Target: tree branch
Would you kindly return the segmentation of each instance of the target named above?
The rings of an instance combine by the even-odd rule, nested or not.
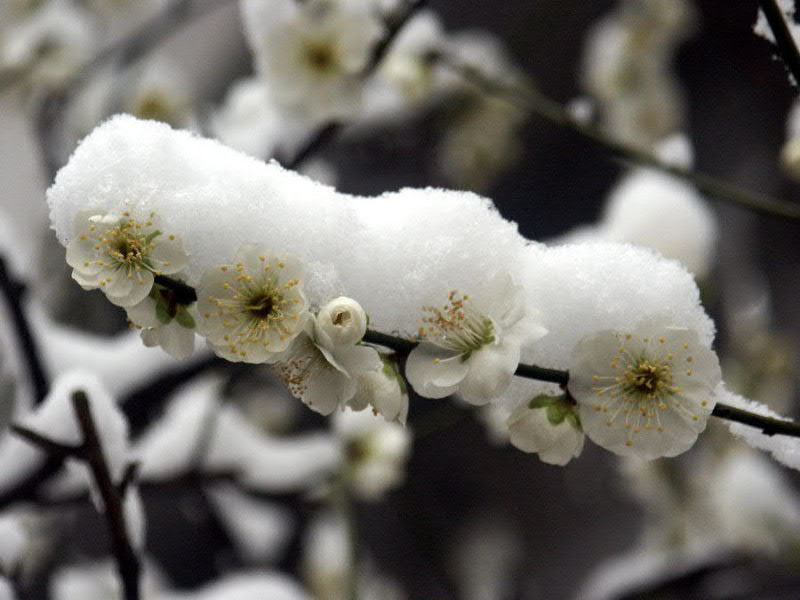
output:
[[[701,172],[664,162],[652,154],[617,141],[595,126],[582,122],[574,117],[558,103],[538,92],[523,91],[488,79],[470,66],[459,63],[455,58],[438,52],[431,57],[460,75],[464,80],[476,86],[484,93],[497,96],[556,124],[568,129],[605,150],[616,160],[655,169],[669,175],[685,180],[705,195],[727,203],[744,208],[765,216],[774,217],[794,222],[800,222],[800,204],[782,200],[749,191]]]
[[[759,0],[759,5],[773,34],[778,52],[791,76],[796,87],[800,85],[800,54],[780,8],[775,0]]]
[[[4,297],[15,334],[20,345],[28,375],[33,389],[34,400],[37,405],[43,401],[49,390],[49,382],[40,355],[37,344],[22,306],[22,300],[25,289],[24,285],[14,280],[8,270],[5,262],[0,255],[0,292]]]
[[[788,420],[774,418],[761,415],[721,403],[717,403],[712,412],[713,416],[730,421],[736,422],[756,428],[761,430],[765,436],[784,435],[792,437],[800,437],[800,423]]]
[[[140,566],[139,558],[133,547],[129,537],[122,495],[113,480],[102,447],[86,394],[77,390],[72,397],[73,408],[83,436],[83,450],[86,462],[91,472],[103,503],[103,510],[111,538],[112,548],[122,585],[125,600],[140,600]]]

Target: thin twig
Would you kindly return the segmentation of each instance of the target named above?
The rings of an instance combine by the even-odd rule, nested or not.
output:
[[[139,558],[131,543],[128,531],[122,496],[112,478],[102,447],[86,394],[77,390],[72,397],[73,408],[83,436],[83,444],[86,460],[102,500],[104,513],[111,537],[112,549],[121,581],[125,600],[140,600],[140,574],[141,570]]]
[[[795,43],[790,30],[785,20],[783,13],[775,0],[759,0],[759,5],[773,34],[775,40],[775,44],[782,59],[793,80],[795,86],[800,86],[800,53]]]
[[[400,9],[399,13],[390,18],[386,24],[386,32],[376,44],[359,76],[360,80],[366,80],[373,74],[383,61],[396,38],[403,28],[416,13],[427,4],[428,0],[410,0],[405,7]],[[295,170],[309,158],[325,148],[336,139],[346,123],[339,121],[330,121],[319,126],[306,140],[290,160],[279,160],[286,168]]]
[[[566,128],[604,149],[615,159],[623,162],[652,168],[689,182],[701,192],[709,197],[750,210],[763,215],[800,223],[800,204],[752,192],[698,171],[667,163],[650,153],[616,141],[600,128],[581,121],[572,115],[559,103],[538,92],[522,91],[489,79],[472,67],[461,63],[453,57],[438,53],[430,58],[448,67],[486,94],[498,96],[510,103]]]
[[[35,404],[41,403],[49,391],[49,383],[36,340],[22,306],[22,300],[25,288],[21,283],[14,280],[8,270],[5,262],[0,255],[0,292],[4,297],[13,327],[24,357],[24,361],[33,390]]]
[[[788,420],[774,418],[761,415],[721,403],[717,403],[712,412],[713,416],[723,419],[747,425],[761,430],[765,436],[784,435],[794,437],[800,437],[800,423]]]
[[[83,445],[70,445],[57,442],[37,432],[19,424],[12,424],[9,429],[17,435],[48,454],[60,458],[79,457],[83,449]]]
[[[131,543],[126,522],[124,506],[124,498],[128,488],[137,475],[138,463],[129,464],[119,484],[114,483],[91,410],[88,398],[83,390],[73,392],[72,399],[73,408],[82,436],[82,442],[77,445],[63,444],[20,425],[12,425],[11,430],[27,441],[59,459],[73,458],[86,462],[102,500],[102,509],[110,534],[113,553],[122,585],[125,600],[140,600],[139,590],[141,569],[139,559]]]

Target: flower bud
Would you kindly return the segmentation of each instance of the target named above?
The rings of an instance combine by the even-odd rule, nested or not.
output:
[[[326,304],[319,312],[316,323],[317,332],[329,338],[334,346],[347,345],[354,345],[362,339],[366,331],[367,325],[367,315],[359,303],[349,297],[339,297]]]

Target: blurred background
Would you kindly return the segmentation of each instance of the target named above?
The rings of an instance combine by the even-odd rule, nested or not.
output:
[[[401,482],[371,495],[352,494],[364,564],[374,580],[363,588],[363,598],[561,599],[572,598],[790,599],[800,597],[800,504],[797,474],[739,446],[714,427],[691,452],[671,462],[629,463],[587,444],[582,456],[562,469],[509,446],[493,415],[412,398],[409,447],[390,468]],[[200,2],[159,21],[157,2],[78,2],[5,0],[0,12],[0,67],[0,251],[37,306],[34,320],[80,331],[101,349],[127,331],[125,315],[97,292],[85,293],[70,279],[63,251],[50,230],[44,192],[78,140],[119,108],[199,131],[254,154],[287,162],[329,120],[300,116],[278,133],[265,124],[257,93],[233,98],[233,84],[262,79],[255,46],[246,37],[237,1]],[[430,0],[427,6],[441,29],[406,43],[418,69],[429,68],[441,43],[491,75],[554,99],[617,139],[686,165],[689,141],[696,169],[742,187],[791,201],[797,198],[800,161],[793,162],[789,116],[797,93],[772,45],[754,33],[758,2],[620,0],[566,3],[558,1]],[[488,197],[531,240],[558,243],[562,236],[598,236],[640,243],[614,228],[608,201],[631,169],[576,133],[513,105],[495,106],[478,89],[451,84],[445,75],[413,101],[370,90],[359,114],[333,117],[347,125],[299,168],[347,193],[372,195],[410,185],[470,189]],[[206,486],[141,484],[148,529],[147,555],[172,590],[195,590],[234,571],[266,568],[286,574],[319,600],[340,598],[347,538],[320,518],[331,510],[317,479],[291,488],[245,495],[256,507],[216,499]],[[691,256],[707,310],[718,323],[718,349],[730,387],[787,415],[797,416],[795,348],[800,330],[799,226],[795,223],[755,214],[680,188],[664,194],[690,195],[709,224],[697,230],[701,240],[677,240],[676,258],[693,243],[703,248]],[[5,501],[3,508],[25,516],[25,529],[38,548],[27,550],[15,571],[20,598],[114,598],[107,588],[64,585],[69,576],[97,581],[88,566],[106,555],[106,533],[87,498],[55,492]],[[221,368],[214,372],[235,409],[277,439],[327,429],[326,422],[286,395],[267,373]],[[148,372],[164,378],[154,387],[132,385],[120,390],[135,438],[157,421],[186,370],[164,354],[148,354]],[[4,314],[4,368],[27,391],[19,356]],[[275,523],[248,552],[238,521]],[[78,67],[116,43],[123,53],[79,73]],[[398,64],[377,74],[390,83],[416,83]],[[163,40],[133,35],[155,22],[170,23]],[[71,9],[33,27],[27,22],[49,5]],[[679,133],[683,150],[670,154],[661,143]],[[56,68],[40,64],[62,51]],[[4,479],[0,495],[17,484]],[[50,368],[59,369],[58,350]]]

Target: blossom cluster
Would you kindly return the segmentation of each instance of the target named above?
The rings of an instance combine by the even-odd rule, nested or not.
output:
[[[647,251],[609,242],[549,248],[528,242],[481,197],[438,190],[406,190],[377,199],[346,196],[274,165],[263,165],[219,145],[161,125],[119,117],[94,131],[80,146],[49,192],[53,223],[65,244],[74,279],[85,288],[102,290],[113,303],[125,308],[147,345],[160,345],[177,358],[192,354],[198,333],[215,354],[230,361],[272,365],[294,395],[319,414],[370,408],[389,421],[405,422],[408,411],[406,380],[418,395],[435,399],[457,394],[470,404],[505,409],[511,443],[559,465],[581,452],[584,435],[612,452],[649,457],[676,455],[691,446],[711,413],[720,369],[712,349],[713,325],[702,310],[693,278],[683,267]],[[533,383],[522,392],[511,382],[521,363],[528,361],[553,368],[569,367],[569,382],[558,394],[549,383]],[[380,331],[393,332],[415,343],[402,370],[396,356],[364,341],[368,323]],[[410,233],[426,250],[421,256],[398,248],[391,238]],[[137,174],[153,169],[165,179],[155,190]],[[648,272],[650,285],[642,286],[632,272]],[[102,185],[91,174],[108,167]],[[474,247],[473,233],[489,244]]]

